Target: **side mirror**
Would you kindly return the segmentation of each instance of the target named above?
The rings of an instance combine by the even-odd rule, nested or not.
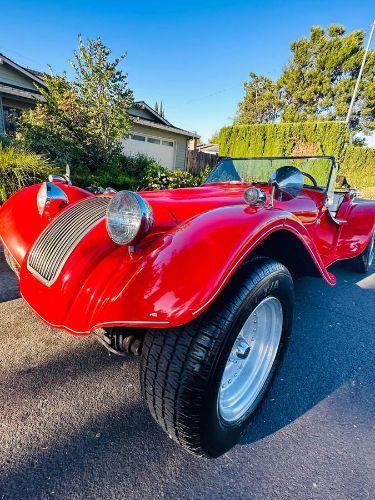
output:
[[[283,166],[274,171],[271,175],[270,182],[273,188],[272,191],[271,203],[272,205],[275,198],[279,201],[287,201],[298,196],[303,187],[304,181],[304,177],[301,171],[297,167],[291,166]]]

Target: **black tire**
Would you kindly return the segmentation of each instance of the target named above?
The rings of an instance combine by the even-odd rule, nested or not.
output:
[[[345,267],[348,269],[361,274],[367,274],[371,266],[374,256],[375,248],[374,250],[375,234],[375,230],[370,239],[368,244],[363,252],[359,255],[351,259],[345,260]]]
[[[162,330],[149,330],[145,336],[141,362],[141,386],[147,404],[151,414],[168,435],[189,452],[209,458],[218,457],[235,445],[263,399],[280,360],[282,351],[291,330],[294,298],[293,283],[290,273],[282,264],[267,258],[261,257],[244,265],[214,305],[193,322],[181,327]],[[218,396],[221,379],[228,356],[239,332],[246,319],[259,303],[269,295],[279,299],[283,312],[283,324],[280,344],[270,373],[255,402],[245,415],[238,421],[230,425],[222,419],[218,409]]]

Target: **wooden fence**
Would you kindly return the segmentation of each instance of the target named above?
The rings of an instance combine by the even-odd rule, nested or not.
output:
[[[194,175],[198,175],[207,167],[212,168],[216,166],[218,159],[218,155],[210,154],[196,150],[188,150],[187,171]]]

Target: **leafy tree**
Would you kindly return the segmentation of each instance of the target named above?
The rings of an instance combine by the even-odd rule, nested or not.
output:
[[[236,123],[267,123],[279,120],[287,122],[323,120],[345,120],[364,53],[363,45],[365,34],[361,29],[347,34],[343,26],[335,24],[326,29],[312,26],[309,38],[303,37],[291,44],[292,55],[280,78],[274,82],[268,78],[250,73],[251,79],[245,86],[245,97],[239,105]],[[368,133],[375,127],[375,51],[370,49],[350,125],[352,130]]]
[[[78,50],[74,52],[74,61],[69,61],[74,71],[74,80],[68,81],[66,74],[45,77],[46,88],[39,88],[45,100],[32,109],[27,111],[21,117],[17,138],[35,152],[46,154],[53,160],[62,163],[68,162],[73,164],[84,165],[93,172],[107,163],[112,156],[120,151],[120,141],[131,128],[132,123],[128,111],[133,102],[133,95],[127,84],[127,75],[118,68],[119,63],[127,56],[124,54],[112,61],[108,60],[111,52],[100,39],[88,40],[86,45],[80,36]]]
[[[280,104],[277,85],[269,78],[265,76],[260,76],[250,71],[250,81],[244,84],[245,94],[244,98],[240,103],[238,107],[237,116],[235,120],[235,124],[264,123],[272,123],[277,119],[279,114]]]
[[[159,113],[158,104],[157,100],[155,103],[154,110],[157,112],[155,113]]]

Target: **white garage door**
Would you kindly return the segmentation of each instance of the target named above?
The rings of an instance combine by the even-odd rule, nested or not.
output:
[[[154,159],[163,166],[172,170],[175,166],[175,141],[138,133],[127,136],[122,142],[123,148],[123,152],[128,155],[143,154]]]

